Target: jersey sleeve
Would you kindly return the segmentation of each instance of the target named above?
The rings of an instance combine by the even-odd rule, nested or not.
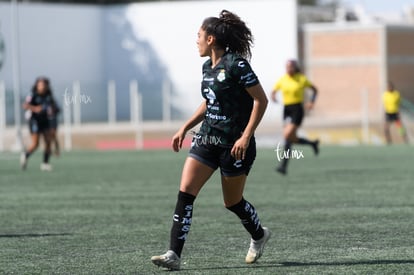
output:
[[[32,99],[32,95],[30,94],[26,96],[25,99],[25,103],[30,104],[31,104]]]
[[[36,96],[32,94],[30,96],[29,94],[26,98],[26,102],[31,105],[35,105],[36,103],[35,98]]]
[[[259,82],[258,78],[252,69],[249,63],[245,60],[240,58],[235,60],[230,69],[230,75],[242,86],[246,88],[254,86],[258,84],[259,84]]]
[[[304,87],[311,87],[313,85],[311,81],[304,75],[303,74],[303,79]]]

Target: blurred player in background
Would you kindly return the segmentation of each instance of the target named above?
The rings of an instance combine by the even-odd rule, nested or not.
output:
[[[50,154],[50,144],[49,119],[48,113],[53,107],[53,99],[51,95],[50,83],[48,79],[40,76],[34,83],[31,94],[23,105],[24,109],[31,112],[25,114],[29,114],[29,128],[31,136],[31,144],[23,154],[22,152],[21,161],[21,166],[24,171],[26,169],[29,158],[39,146],[39,141],[41,135],[43,137],[45,145],[43,158],[43,162],[40,167],[42,171],[51,171],[51,166],[49,162]]]
[[[203,77],[201,90],[204,100],[197,110],[193,115],[172,138],[172,147],[177,153],[180,149],[187,131],[202,122],[201,128],[194,138],[192,146],[183,168],[181,182],[172,224],[170,239],[170,248],[165,254],[151,257],[152,262],[156,265],[175,270],[179,270],[182,250],[191,226],[194,200],[203,186],[217,168],[220,168],[224,204],[226,208],[236,214],[251,237],[250,246],[245,259],[246,263],[254,263],[262,255],[264,247],[271,234],[267,228],[262,227],[256,211],[252,204],[244,199],[243,192],[247,176],[255,158],[256,152],[254,133],[265,111],[268,102],[265,94],[255,74],[246,60],[251,54],[250,48],[252,41],[252,35],[250,30],[238,16],[230,12],[223,10],[218,18],[212,17],[205,19],[198,33],[197,45],[201,57],[210,57],[203,65]]]
[[[310,141],[310,140],[297,136],[297,129],[301,126],[304,116],[305,88],[310,88],[312,91],[312,95],[309,102],[305,103],[305,108],[312,111],[318,92],[316,88],[301,71],[298,62],[295,60],[289,60],[286,65],[286,74],[279,79],[274,86],[271,95],[272,101],[277,102],[276,94],[280,90],[282,93],[284,109],[284,115],[283,113],[284,123],[283,135],[285,142],[284,152],[288,155],[291,151],[292,144],[297,144],[308,145],[312,147],[316,155],[319,153],[319,140]],[[289,157],[283,158],[279,167],[276,167],[276,171],[284,175],[287,173],[287,168]]]
[[[401,99],[400,92],[396,90],[392,82],[390,80],[388,83],[388,89],[384,92],[383,97],[383,101],[385,112],[385,120],[384,131],[387,143],[391,144],[392,142],[390,130],[390,126],[394,121],[398,129],[399,133],[404,140],[405,143],[408,143],[408,138],[406,130],[401,120],[399,112],[400,105]]]

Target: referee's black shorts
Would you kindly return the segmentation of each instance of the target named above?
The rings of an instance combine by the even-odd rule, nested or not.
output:
[[[256,138],[252,137],[248,148],[244,160],[237,160],[231,156],[231,151],[232,147],[224,147],[212,144],[205,142],[201,142],[194,137],[191,148],[189,152],[189,156],[197,160],[215,170],[219,167],[222,175],[228,177],[233,177],[243,175],[248,175],[256,156],[256,146],[255,139]]]
[[[286,124],[287,123],[291,123],[297,126],[300,126],[302,123],[304,116],[304,110],[302,102],[297,104],[287,105],[284,106],[284,111],[283,118]]]
[[[385,118],[387,122],[393,122],[398,121],[400,120],[399,113],[385,113]]]

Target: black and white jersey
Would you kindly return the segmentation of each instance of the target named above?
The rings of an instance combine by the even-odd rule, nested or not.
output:
[[[201,91],[202,95],[206,100],[207,109],[203,123],[198,134],[195,138],[215,141],[215,145],[227,147],[233,145],[235,141],[239,138],[247,125],[253,108],[253,99],[245,89],[259,84],[259,80],[253,71],[249,63],[243,58],[236,54],[226,52],[222,57],[219,63],[212,69],[212,60],[206,61],[203,66],[203,78],[201,86]]]

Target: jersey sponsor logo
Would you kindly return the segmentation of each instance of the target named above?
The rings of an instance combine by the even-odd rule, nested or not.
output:
[[[214,78],[212,77],[210,78],[204,78],[203,81],[205,81],[209,82],[214,81]]]
[[[245,61],[241,61],[238,63],[238,67],[244,68],[246,66]]]
[[[216,111],[220,111],[220,107],[218,106],[216,106],[209,104],[207,106],[209,110]]]
[[[208,87],[207,92],[205,88],[205,92],[207,93],[206,96],[209,100],[210,105],[211,104],[215,104],[214,103],[216,99],[216,96],[214,91],[209,87]]]
[[[225,76],[225,71],[226,70],[222,69],[217,76],[217,80],[220,82],[224,81],[226,79]]]
[[[222,116],[210,113],[209,111],[206,115],[206,117],[210,118],[211,119],[223,121],[227,119],[227,116]]]

